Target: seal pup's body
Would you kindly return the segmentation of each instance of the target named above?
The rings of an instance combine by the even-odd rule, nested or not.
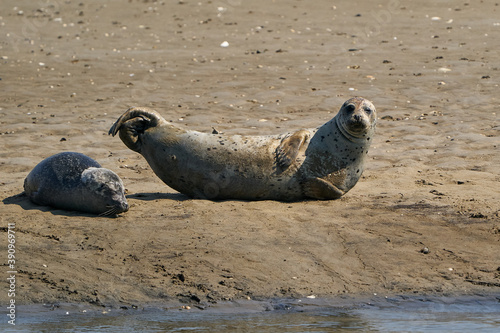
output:
[[[104,215],[115,215],[128,210],[128,205],[125,197],[123,184],[120,178],[112,171],[101,167],[99,163],[87,156],[80,153],[64,152],[49,157],[42,161],[29,173],[24,182],[24,191],[32,202],[39,205],[45,205],[60,209]]]
[[[376,112],[372,103],[362,98],[354,98],[345,102],[338,114],[330,121],[317,129],[304,129],[293,133],[271,136],[251,136],[210,134],[181,129],[164,120],[157,112],[146,108],[131,108],[124,113],[111,128],[109,133],[113,135],[119,134],[123,142],[131,149],[143,155],[157,176],[174,189],[191,197],[214,199],[274,200],[293,201],[309,198],[320,199],[337,199],[351,189],[359,179],[363,171],[364,160],[374,133],[376,118]]]

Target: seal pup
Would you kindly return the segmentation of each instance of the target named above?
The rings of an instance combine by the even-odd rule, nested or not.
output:
[[[24,191],[32,202],[39,205],[45,205],[65,210],[78,211],[106,216],[111,216],[128,211],[128,206],[124,191],[123,181],[112,171],[101,167],[99,163],[84,154],[72,152],[62,152],[47,158],[42,161],[29,173],[24,182]]]
[[[325,124],[315,129],[303,129],[293,133],[270,136],[252,136],[211,134],[182,129],[168,122],[156,111],[147,108],[131,107],[111,127],[109,134],[115,136],[118,132],[120,138],[128,148],[141,154],[147,161],[157,176],[170,187],[191,197],[213,199],[273,200],[292,201],[310,198],[315,199],[338,199],[352,188],[358,181],[363,171],[365,158],[374,134],[376,121],[376,111],[374,105],[364,98],[354,97],[345,102],[336,116]]]

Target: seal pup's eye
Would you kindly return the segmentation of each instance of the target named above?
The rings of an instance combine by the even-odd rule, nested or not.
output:
[[[365,107],[364,110],[367,114],[370,114],[374,111],[369,107]]]

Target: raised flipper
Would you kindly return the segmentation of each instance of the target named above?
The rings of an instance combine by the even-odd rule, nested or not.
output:
[[[166,122],[161,116],[160,114],[153,110],[146,108],[131,107],[117,120],[109,130],[108,134],[114,136],[119,132],[120,139],[124,142],[127,147],[133,151],[140,152],[141,147],[140,136],[143,133],[149,128],[157,126],[162,123]]]
[[[305,130],[301,130],[296,132],[289,136],[284,138],[276,149],[275,153],[276,155],[276,164],[282,171],[286,169],[294,162],[297,157],[299,153],[300,149],[304,143],[309,137],[309,132]]]
[[[339,198],[346,193],[329,182],[319,178],[311,178],[304,181],[302,185],[305,195],[311,198],[323,200],[335,199]]]

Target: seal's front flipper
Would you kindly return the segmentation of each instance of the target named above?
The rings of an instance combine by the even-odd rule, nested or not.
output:
[[[287,137],[282,140],[280,144],[276,149],[275,156],[276,154],[276,163],[279,168],[283,170],[287,169],[295,160],[301,148],[304,143],[309,137],[309,132],[305,130],[300,130]]]
[[[346,193],[339,189],[331,183],[319,178],[310,178],[303,182],[302,187],[303,185],[304,194],[308,197],[316,199],[325,200],[337,199]]]

